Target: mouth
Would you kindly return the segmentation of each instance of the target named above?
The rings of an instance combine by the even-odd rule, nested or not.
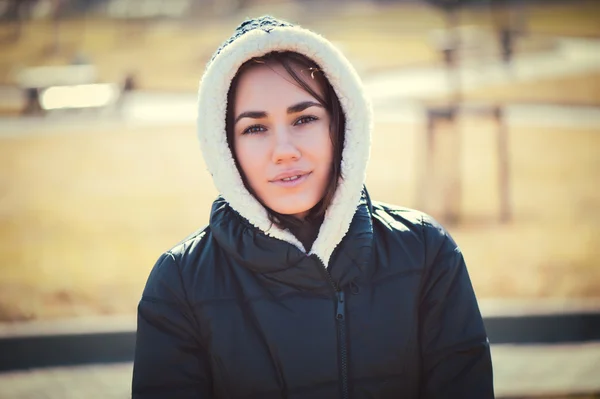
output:
[[[300,184],[307,179],[311,172],[305,173],[307,172],[299,172],[292,175],[287,175],[283,177],[272,180],[270,182],[280,186],[287,187],[292,187],[296,186]]]
[[[302,175],[296,175],[294,176],[288,177],[280,179],[280,180],[285,182],[297,180],[297,179],[301,178]]]

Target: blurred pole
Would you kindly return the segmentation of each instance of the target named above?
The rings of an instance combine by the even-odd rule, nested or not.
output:
[[[60,15],[62,0],[52,0],[51,5],[51,14],[50,14],[52,29],[51,35],[48,35],[51,41],[48,46],[47,50],[49,54],[54,55],[59,55],[61,48],[61,42],[60,31],[61,27],[60,20]]]
[[[460,39],[457,27],[459,26],[458,7],[445,7],[446,23],[447,45],[444,50],[444,58],[449,92],[448,105],[448,121],[450,125],[448,130],[445,134],[450,136],[447,141],[451,149],[447,158],[448,165],[442,165],[442,169],[446,169],[445,178],[440,183],[444,186],[443,195],[443,218],[450,224],[459,222],[460,216],[460,210],[462,185],[461,180],[461,133],[459,128],[458,117],[460,112],[462,99],[461,82],[458,51],[460,46]]]
[[[445,104],[440,106],[430,106],[427,110],[427,126],[425,138],[425,152],[423,174],[419,180],[419,206],[431,213],[437,215],[449,224],[458,222],[460,209],[460,185],[457,185],[457,180],[460,176],[460,140],[458,140],[458,108]]]
[[[450,94],[449,99],[451,105],[460,105],[462,98],[460,72],[458,62],[458,52],[460,45],[460,37],[457,29],[459,25],[458,10],[455,8],[449,8],[445,10],[446,18],[446,27],[447,43],[444,49],[444,57]]]
[[[515,48],[516,38],[527,33],[527,18],[524,1],[522,0],[492,0],[490,6],[490,11],[492,20],[498,35],[503,62],[508,66],[511,64]]]
[[[6,19],[11,28],[6,39],[12,43],[17,43],[21,39],[25,22],[31,18],[31,12],[33,5],[33,0],[5,0],[5,1],[0,12],[2,19]]]
[[[419,155],[421,155],[423,161],[420,163],[419,174],[417,181],[417,208],[420,208],[428,212],[432,212],[432,186],[434,186],[432,179],[435,171],[434,166],[435,141],[436,121],[435,109],[429,106],[426,110],[426,128],[423,142],[419,140]]]
[[[500,220],[503,224],[511,220],[510,194],[510,186],[509,182],[510,178],[509,171],[508,130],[503,109],[499,106],[495,108],[494,113],[495,120],[498,127],[497,134],[498,167],[499,176],[500,214]]]
[[[22,27],[23,23],[21,9],[19,0],[9,0],[5,13],[8,18],[14,18],[14,22],[12,23],[13,27],[9,35],[9,40],[13,43],[17,43],[20,39],[22,35]]]
[[[434,104],[427,106],[427,125],[424,137],[423,154],[424,158],[418,179],[417,194],[417,205],[429,212],[436,214],[448,224],[456,223],[460,220],[461,200],[462,194],[461,167],[462,149],[460,125],[458,119],[460,113],[462,100],[461,80],[459,64],[459,55],[460,39],[458,29],[460,0],[428,0],[444,13],[446,27],[436,39],[436,44],[443,58],[447,89],[447,95],[444,104]]]
[[[512,53],[510,25],[507,4],[507,0],[491,0],[490,5],[490,11],[494,29],[495,29],[500,46],[501,55],[505,64],[509,64]]]
[[[522,33],[526,28],[526,18],[524,14],[524,5],[522,0],[492,0],[491,7],[492,19],[498,33],[500,44],[502,60],[507,68],[511,68],[514,53],[515,41],[516,36]],[[505,223],[511,220],[510,195],[510,187],[508,141],[508,130],[503,109],[499,106],[494,109],[494,118],[497,125],[498,184],[500,209],[500,222]]]

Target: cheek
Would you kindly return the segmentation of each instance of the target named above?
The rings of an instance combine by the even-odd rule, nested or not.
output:
[[[253,179],[253,175],[260,169],[261,162],[264,158],[263,151],[260,146],[255,145],[255,140],[245,140],[237,140],[235,146],[235,154],[242,172],[250,183]]]
[[[330,131],[322,131],[318,136],[318,140],[313,141],[313,152],[320,162],[330,164],[333,162],[333,146],[329,132]]]

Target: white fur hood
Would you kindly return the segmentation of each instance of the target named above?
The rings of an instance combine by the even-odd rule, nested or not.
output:
[[[341,52],[327,40],[311,31],[268,16],[243,22],[236,30],[234,36],[223,44],[210,61],[200,83],[198,110],[197,130],[204,159],[218,191],[234,210],[267,235],[287,242],[304,251],[302,244],[289,231],[281,229],[271,223],[265,209],[246,189],[236,167],[226,139],[225,120],[227,105],[227,96],[230,84],[240,66],[246,61],[273,51],[292,51],[305,55],[319,65],[337,94],[346,117],[346,127],[341,169],[343,178],[327,211],[318,236],[310,252],[317,255],[326,266],[333,251],[347,232],[361,197],[370,149],[372,118],[371,106],[364,93],[361,82],[355,70]]]

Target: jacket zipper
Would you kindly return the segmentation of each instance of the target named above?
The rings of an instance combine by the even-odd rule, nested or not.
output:
[[[348,380],[347,353],[346,331],[345,316],[345,304],[344,291],[340,290],[337,293],[337,312],[336,317],[338,324],[338,329],[339,337],[338,341],[341,357],[341,371],[342,393],[342,399],[349,399]]]
[[[339,288],[329,273],[321,260],[317,257],[322,266],[326,276],[336,295],[336,320],[338,340],[338,348],[340,355],[340,369],[341,393],[342,399],[349,399],[348,372],[347,345],[346,334],[345,311],[345,296],[344,291]]]

